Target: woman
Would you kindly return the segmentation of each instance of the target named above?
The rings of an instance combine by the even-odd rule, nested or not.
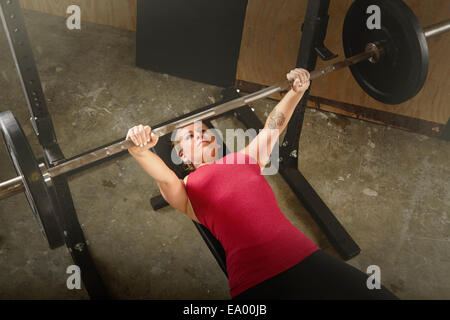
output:
[[[301,69],[294,69],[286,76],[293,84],[291,89],[276,106],[269,116],[262,131],[242,150],[219,159],[217,152],[218,145],[206,126],[195,124],[189,125],[177,131],[175,137],[177,150],[183,162],[191,165],[195,170],[182,180],[156,155],[148,150],[157,144],[158,138],[152,135],[150,127],[141,125],[131,128],[126,136],[137,145],[128,150],[147,173],[155,179],[163,196],[170,205],[185,214],[193,220],[206,226],[221,243],[225,250],[230,292],[232,299],[396,299],[384,286],[378,290],[369,290],[366,283],[367,275],[339,260],[323,252],[299,230],[289,222],[280,210],[273,192],[261,172],[269,161],[271,152],[281,133],[287,125],[295,108],[310,84],[308,71]]]

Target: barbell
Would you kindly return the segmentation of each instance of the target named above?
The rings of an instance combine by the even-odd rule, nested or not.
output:
[[[434,25],[423,30],[412,11],[400,0],[356,0],[350,8],[345,18],[343,32],[343,42],[346,59],[320,69],[310,72],[310,79],[313,80],[332,72],[348,67],[363,90],[376,99],[389,104],[398,104],[414,97],[423,86],[428,72],[429,53],[426,38],[450,31],[450,20]],[[125,140],[77,157],[52,167],[48,168],[43,164],[39,164],[32,151],[20,124],[10,111],[0,112],[0,126],[6,146],[18,176],[12,179],[0,183],[0,200],[24,192],[42,233],[52,249],[60,244],[60,231],[55,202],[51,190],[52,178],[65,174],[116,154],[134,146],[132,140]],[[154,134],[162,136],[200,120],[205,120],[235,109],[278,92],[288,90],[291,84],[288,80],[187,117],[153,129]],[[377,4],[381,10],[381,29],[370,30],[366,28],[367,6]]]

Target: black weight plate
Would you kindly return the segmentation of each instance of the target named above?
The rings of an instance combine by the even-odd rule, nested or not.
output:
[[[0,113],[0,126],[7,149],[18,175],[23,177],[23,181],[25,188],[25,194],[37,222],[42,233],[47,240],[50,248],[55,248],[64,244],[64,240],[56,216],[54,205],[46,183],[24,133],[21,127],[10,110]]]
[[[368,60],[350,67],[353,76],[365,92],[375,99],[387,104],[399,104],[412,98],[420,91],[424,84],[428,73],[429,52],[426,39],[421,26],[411,9],[401,0],[356,0],[351,6],[345,18],[343,30],[343,44],[346,57],[352,56],[364,51],[367,44],[371,42],[380,42],[386,51],[378,63],[372,64]],[[381,12],[381,29],[370,30],[367,26],[367,20],[371,14],[366,13],[369,5],[377,5]]]

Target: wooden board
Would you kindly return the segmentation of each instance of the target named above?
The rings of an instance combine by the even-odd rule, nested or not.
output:
[[[237,86],[244,90],[246,85],[253,84],[271,85],[283,78],[286,73],[296,66],[296,61],[301,38],[300,28],[306,12],[307,0],[249,0],[239,58],[237,73]],[[336,72],[314,82],[311,92],[311,96],[323,98],[320,107],[334,112],[357,117],[357,106],[363,106],[370,109],[378,110],[383,114],[392,114],[414,119],[419,119],[435,125],[430,127],[437,136],[450,117],[450,34],[445,34],[434,38],[429,39],[430,57],[430,71],[424,89],[413,99],[400,105],[395,106],[385,105],[369,97],[358,85],[348,69]],[[353,0],[332,0],[329,11],[330,19],[325,43],[332,52],[339,54],[339,60],[344,57],[342,46],[342,29],[344,17]],[[450,14],[450,1],[446,0],[405,0],[415,13],[424,27],[449,18]],[[336,106],[343,102],[356,107],[356,114],[342,111]],[[324,62],[319,59],[317,67],[326,65],[331,62]],[[314,107],[318,106],[317,99],[309,105]],[[327,106],[326,101],[337,102]]]
[[[136,0],[20,0],[22,8],[43,12],[60,16],[68,16],[66,13],[67,7],[73,4],[81,7],[81,20],[94,23],[113,26],[116,27],[129,30],[136,30]]]

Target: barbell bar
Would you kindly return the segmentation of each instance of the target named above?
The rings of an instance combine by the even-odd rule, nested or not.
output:
[[[424,34],[426,38],[427,38],[439,35],[450,31],[450,18],[449,20],[443,21],[439,23],[435,24],[425,28],[424,30]]]
[[[199,113],[154,129],[152,131],[155,135],[162,136],[200,120],[205,120],[211,118],[269,96],[278,92],[287,90],[291,86],[291,81],[283,81],[282,83],[266,88],[256,92],[219,105]],[[48,169],[43,173],[44,177],[52,178],[83,167],[95,162],[111,156],[136,145],[130,139],[122,141],[73,159]],[[310,73],[310,79],[313,80],[331,72],[341,69],[368,59],[374,57],[382,51],[382,50],[375,45],[369,45],[367,51],[360,54],[315,71]],[[19,176],[10,180],[0,183],[0,200],[23,191],[23,185]]]
[[[291,86],[291,82],[286,80],[278,84],[219,105],[199,113],[154,129],[152,131],[155,135],[162,136],[200,120],[205,120],[214,117],[269,96],[278,92],[287,90]],[[120,142],[110,145],[87,154],[62,163],[54,167],[49,168],[42,172],[43,176],[47,180],[83,167],[116,154],[136,145],[130,140],[125,140]],[[367,51],[360,54],[315,71],[310,73],[310,79],[313,80],[331,72],[341,69],[353,64],[366,60],[375,56],[381,51],[376,45],[368,47]],[[24,191],[23,178],[19,176],[12,179],[0,183],[0,200],[7,198]]]

